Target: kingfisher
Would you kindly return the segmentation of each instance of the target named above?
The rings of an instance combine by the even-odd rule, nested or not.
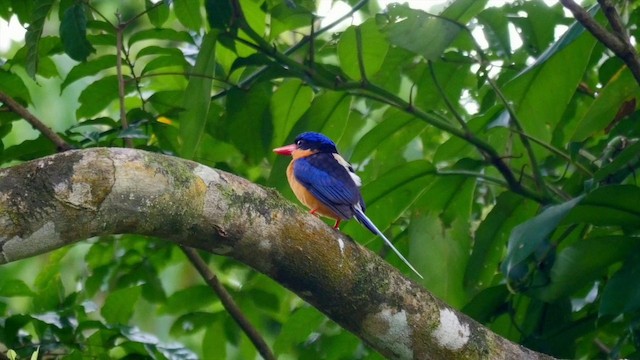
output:
[[[340,221],[354,218],[374,234],[380,236],[386,243],[414,273],[423,278],[420,274],[394,246],[365,214],[365,205],[360,190],[361,180],[352,167],[338,152],[335,143],[325,135],[315,132],[304,132],[296,137],[293,144],[273,149],[276,154],[293,157],[286,171],[289,184],[298,200],[310,209],[311,214],[324,216],[335,220],[334,229],[339,229]]]

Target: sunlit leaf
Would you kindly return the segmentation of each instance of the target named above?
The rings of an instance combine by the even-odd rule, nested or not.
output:
[[[154,27],[159,28],[166,22],[169,16],[169,6],[164,2],[156,2],[155,4],[150,0],[145,0],[145,7],[147,10],[147,16],[149,20]]]
[[[212,88],[212,78],[214,74],[216,64],[215,57],[215,46],[217,39],[217,33],[209,32],[203,39],[200,51],[193,69],[194,76],[190,77],[184,94],[183,103],[183,108],[186,110],[180,114],[180,133],[183,143],[181,155],[190,160],[198,147],[205,128],[209,106]]]
[[[411,9],[405,5],[392,4],[387,10],[387,15],[389,19],[389,23],[382,27],[381,31],[384,33],[391,44],[401,47],[430,60],[436,60],[456,37],[460,33],[461,29],[460,25],[454,22],[428,14],[420,10]]]
[[[101,314],[107,322],[115,324],[127,324],[131,318],[136,304],[141,295],[141,289],[138,285],[133,287],[123,288],[115,290],[109,293],[101,310]]]
[[[199,30],[202,24],[202,18],[200,14],[200,0],[173,0],[173,6],[175,14],[179,21],[187,28],[195,31]]]
[[[85,77],[98,75],[103,70],[116,66],[117,59],[115,55],[104,55],[76,65],[69,72],[60,86],[61,92],[68,86],[76,81]]]

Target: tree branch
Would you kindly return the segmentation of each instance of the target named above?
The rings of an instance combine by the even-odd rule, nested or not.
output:
[[[0,92],[0,102],[4,103],[10,110],[24,119],[47,138],[54,143],[59,151],[66,151],[72,149],[70,145],[56,133],[31,113],[28,110],[7,94],[1,91]]]
[[[87,150],[70,151],[0,170],[0,252],[0,264],[44,253],[80,240],[101,235],[129,233],[159,237],[187,246],[234,258],[265,274],[294,292],[385,356],[396,359],[427,358],[450,359],[551,359],[508,341],[443,303],[416,283],[404,277],[381,258],[284,199],[275,191],[258,186],[236,176],[182,159],[137,150],[96,148]]]
[[[618,14],[610,0],[598,0],[611,26],[615,33],[613,34],[608,31],[589,15],[590,14],[573,0],[560,0],[563,6],[570,10],[577,21],[583,25],[595,38],[608,48],[626,64],[632,73],[637,82],[640,84],[640,58],[625,32],[622,23]]]
[[[181,248],[189,260],[194,266],[208,285],[211,287],[218,296],[223,306],[245,333],[261,355],[266,360],[275,360],[276,358],[267,344],[258,331],[253,327],[249,321],[244,315],[231,296],[219,281],[216,275],[212,272],[204,261],[200,256],[195,249],[188,247],[181,246]]]

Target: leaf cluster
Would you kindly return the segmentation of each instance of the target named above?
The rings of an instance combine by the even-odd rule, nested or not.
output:
[[[290,142],[302,131],[320,131],[333,138],[365,182],[362,189],[370,216],[425,277],[424,286],[449,304],[458,307],[499,334],[535,350],[561,357],[608,358],[637,356],[640,313],[639,279],[640,192],[636,171],[640,165],[640,125],[637,103],[640,87],[625,64],[564,13],[560,4],[550,6],[540,0],[511,2],[495,8],[486,1],[457,0],[431,13],[396,4],[380,10],[373,1],[351,1],[341,20],[333,22],[318,15],[318,4],[310,0],[212,0],[136,1],[119,4],[117,9],[107,2],[60,0],[0,0],[0,19],[15,16],[28,27],[24,43],[0,55],[0,90],[34,111],[46,122],[56,113],[68,113],[66,121],[48,123],[74,147],[127,146],[175,155],[220,168],[272,187],[293,199],[284,175],[288,160],[274,156],[270,149]],[[126,236],[82,247],[71,283],[61,275],[69,250],[54,252],[49,258],[28,261],[34,281],[21,273],[26,265],[0,269],[0,341],[26,357],[39,347],[40,354],[111,356],[141,355],[153,358],[186,358],[214,354],[220,358],[252,358],[257,354],[175,249],[156,241]],[[263,276],[243,269],[229,260],[215,258],[209,264],[222,270],[221,278],[278,355],[299,358],[378,358],[357,340]],[[16,114],[0,106],[0,163],[10,165],[56,152],[55,146],[44,135],[29,133]],[[356,223],[347,223],[342,230],[386,257],[382,244]],[[620,3],[633,25],[640,14],[634,3]],[[51,108],[43,107],[37,87],[50,86]],[[595,22],[608,24],[598,5],[588,9]],[[403,270],[401,262],[390,254],[387,260]],[[638,27],[629,26],[627,31],[637,39]]]

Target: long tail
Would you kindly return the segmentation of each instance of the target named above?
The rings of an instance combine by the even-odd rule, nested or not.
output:
[[[401,259],[410,269],[422,279],[424,278],[394,246],[365,214],[359,208],[354,208],[355,218],[368,229],[375,234],[380,236],[385,242]]]

